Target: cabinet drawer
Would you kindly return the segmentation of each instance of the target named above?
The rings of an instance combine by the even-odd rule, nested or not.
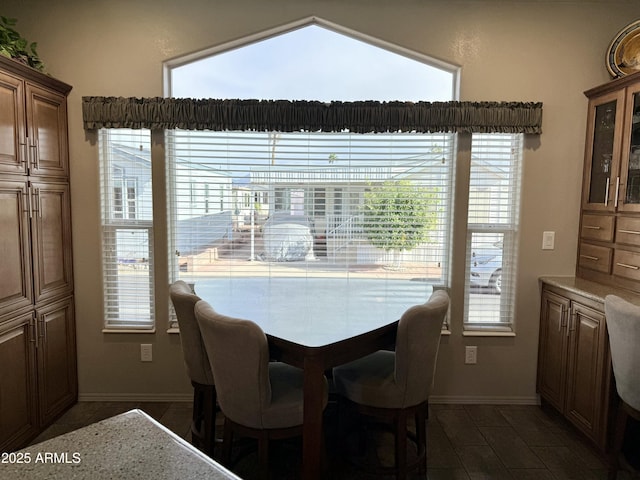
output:
[[[615,217],[611,215],[598,215],[584,214],[582,218],[581,237],[585,239],[608,242],[612,242],[613,240],[614,225]]]
[[[609,273],[611,264],[612,252],[611,248],[582,243],[580,247],[579,266],[585,268],[605,273]]]
[[[636,217],[631,218],[627,217],[619,217],[616,230],[616,242],[629,245],[640,246],[640,217],[636,218]]]
[[[622,277],[637,281],[640,281],[640,253],[628,251],[620,249],[616,249],[614,256],[613,274]]]

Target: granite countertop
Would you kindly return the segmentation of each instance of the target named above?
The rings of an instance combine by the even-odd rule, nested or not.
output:
[[[240,479],[238,477],[140,410],[136,409],[12,453],[2,453],[0,464],[0,478],[32,480],[37,479],[121,479],[128,478],[162,480],[167,479]]]
[[[580,278],[573,276],[542,276],[539,280],[545,283],[566,289],[582,296],[598,302],[603,303],[606,296],[611,294],[622,298],[632,303],[640,306],[640,295],[614,286],[602,284]]]

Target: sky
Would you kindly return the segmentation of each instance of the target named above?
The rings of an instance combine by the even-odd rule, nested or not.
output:
[[[315,100],[324,102],[369,100],[386,101],[453,101],[453,74],[407,57],[316,25],[312,25],[248,45],[226,51],[190,64],[172,69],[172,96],[189,98]]]

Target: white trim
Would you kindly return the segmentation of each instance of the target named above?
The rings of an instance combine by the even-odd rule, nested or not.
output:
[[[513,397],[509,396],[471,396],[431,395],[429,398],[429,404],[460,404],[495,405],[540,405],[540,400],[538,395],[532,396],[517,396]]]
[[[187,393],[159,394],[145,393],[83,393],[78,395],[78,401],[87,402],[193,402],[193,393]]]
[[[460,93],[460,78],[461,66],[408,49],[399,45],[376,38],[315,16],[310,16],[239,38],[214,46],[169,59],[163,62],[163,93],[166,98],[171,96],[171,70],[213,55],[245,46],[309,26],[316,25],[332,31],[406,57],[453,74],[453,99],[458,101]]]
[[[464,330],[462,334],[463,337],[514,337],[516,336],[515,332],[511,331],[482,330]]]
[[[156,330],[155,326],[147,329],[129,328],[103,328],[101,333],[108,334],[120,334],[125,333],[146,334],[155,333]]]

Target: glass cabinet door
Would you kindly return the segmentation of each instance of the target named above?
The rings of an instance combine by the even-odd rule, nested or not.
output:
[[[640,211],[640,88],[637,87],[628,92],[626,114],[627,127],[625,132],[624,149],[622,159],[622,164],[621,181],[624,188],[623,207],[624,210],[635,210]]]
[[[592,209],[611,210],[615,208],[616,195],[619,185],[619,164],[621,137],[619,130],[622,123],[622,117],[624,106],[621,94],[615,93],[590,100],[589,129],[591,136],[591,142],[588,147],[590,156],[588,175],[585,186],[583,202],[585,207]]]

